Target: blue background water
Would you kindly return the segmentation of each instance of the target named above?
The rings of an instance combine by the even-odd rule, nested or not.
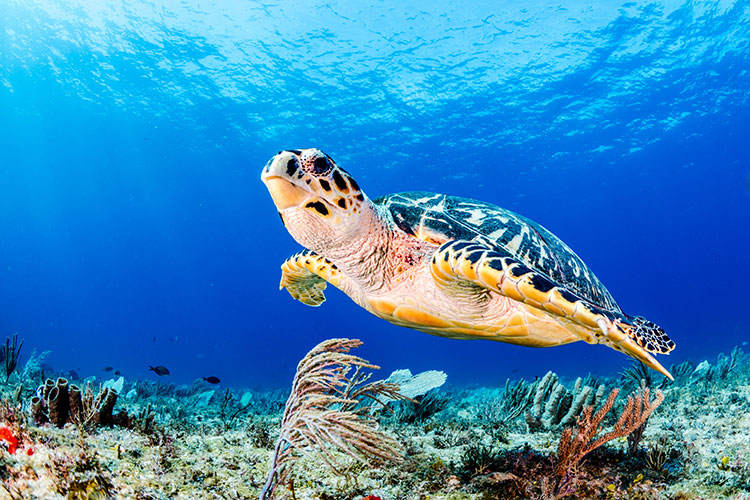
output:
[[[279,148],[322,148],[353,175],[371,197],[402,190],[433,190],[490,201],[531,217],[553,231],[581,255],[627,311],[661,323],[678,345],[664,364],[715,355],[747,340],[750,315],[750,4],[746,1],[700,2],[490,2],[483,6],[470,1],[392,2],[112,2],[0,0],[0,336],[18,332],[26,341],[24,352],[50,350],[53,367],[101,375],[100,367],[110,364],[129,376],[148,377],[147,364],[167,364],[176,383],[211,373],[234,385],[287,385],[298,359],[318,341],[334,336],[359,337],[366,342],[360,353],[385,368],[444,369],[453,382],[488,384],[554,370],[564,374],[611,373],[628,365],[630,359],[604,347],[579,344],[551,349],[531,349],[481,341],[452,341],[396,327],[368,315],[333,288],[322,308],[307,308],[278,289],[280,263],[299,248],[282,226],[259,176],[262,166]]]

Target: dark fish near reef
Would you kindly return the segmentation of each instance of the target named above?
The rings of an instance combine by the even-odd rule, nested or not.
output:
[[[118,370],[116,370],[112,373],[116,376],[119,376],[123,374]]]
[[[220,379],[218,377],[214,376],[210,376],[208,377],[202,377],[203,380],[211,384],[216,384],[220,383]]]
[[[113,367],[109,366],[105,366],[107,367],[102,368],[102,371],[107,372],[109,372],[113,370]]]
[[[162,376],[169,375],[170,373],[168,369],[164,366],[159,365],[159,366],[154,367],[149,365],[149,369],[150,371],[154,371],[157,375]]]

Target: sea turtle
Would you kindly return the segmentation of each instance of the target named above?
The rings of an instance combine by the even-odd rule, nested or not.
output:
[[[404,192],[369,200],[353,178],[319,149],[282,150],[265,165],[261,176],[290,235],[306,249],[292,256],[282,264],[281,288],[286,288],[292,297],[310,306],[322,305],[327,282],[337,287],[367,311],[394,324],[449,338],[493,340],[533,347],[555,346],[580,341],[605,344],[632,357],[670,378],[669,372],[649,353],[666,354],[675,346],[661,328],[642,317],[625,315],[606,288],[570,248],[542,226],[518,214],[482,201],[426,192]]]

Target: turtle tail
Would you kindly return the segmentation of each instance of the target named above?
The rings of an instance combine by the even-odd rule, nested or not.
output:
[[[624,315],[615,321],[615,325],[646,351],[655,354],[666,354],[674,349],[675,343],[669,338],[664,330],[654,323],[640,316],[634,316]]]

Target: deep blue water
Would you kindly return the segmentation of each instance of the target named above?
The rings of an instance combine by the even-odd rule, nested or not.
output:
[[[433,190],[492,202],[533,218],[567,242],[597,274],[627,313],[641,314],[663,326],[678,345],[663,365],[714,356],[750,339],[750,3],[746,1],[698,2],[599,1],[511,2],[358,2],[134,1],[113,2],[0,0],[0,338],[15,332],[25,339],[24,361],[32,349],[53,351],[47,361],[57,369],[102,375],[101,366],[112,365],[130,377],[153,377],[146,365],[166,364],[175,383],[214,373],[233,386],[287,385],[298,359],[317,342],[333,336],[358,337],[365,342],[360,354],[383,366],[384,375],[397,368],[445,370],[452,382],[491,384],[513,377],[543,375],[549,368],[563,374],[613,373],[629,365],[630,359],[607,348],[582,343],[551,349],[531,349],[490,342],[447,340],[390,325],[371,316],[330,286],[323,307],[307,308],[278,289],[280,262],[299,249],[282,225],[259,176],[264,163],[280,149],[319,147],[350,172],[371,197],[402,190]]]

